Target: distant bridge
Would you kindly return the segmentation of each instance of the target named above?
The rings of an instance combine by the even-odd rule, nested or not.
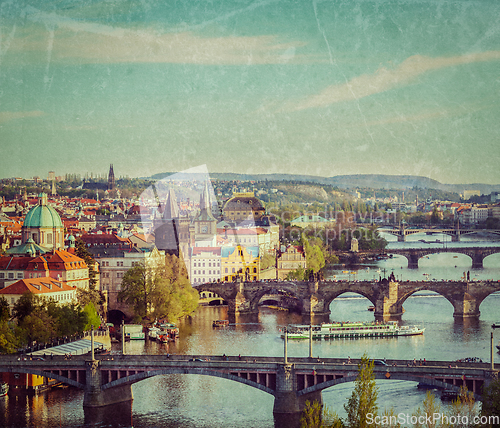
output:
[[[445,247],[401,249],[366,250],[361,250],[357,252],[349,251],[335,251],[331,253],[334,254],[345,260],[349,260],[349,264],[358,264],[361,258],[368,256],[372,256],[392,254],[404,255],[408,260],[408,268],[418,268],[418,263],[419,259],[430,254],[445,253],[459,253],[464,254],[470,257],[472,261],[472,269],[482,268],[484,259],[490,255],[500,253],[500,246],[492,246],[490,247]]]
[[[453,316],[459,318],[480,317],[479,305],[489,295],[500,290],[500,281],[418,281],[394,282],[384,279],[380,281],[375,280],[369,281],[267,281],[214,283],[200,284],[193,287],[200,292],[207,291],[215,293],[228,303],[229,315],[259,313],[259,301],[265,296],[280,290],[302,302],[302,313],[306,315],[330,315],[329,306],[334,299],[346,292],[352,292],[357,293],[367,298],[375,308],[375,318],[380,319],[400,318],[403,312],[403,304],[414,292],[426,290],[435,292],[443,296],[453,305],[454,311]]]
[[[16,355],[0,356],[0,372],[27,373],[52,378],[85,391],[83,405],[87,408],[96,408],[133,400],[131,385],[144,379],[159,375],[178,374],[193,374],[213,376],[245,384],[265,392],[274,397],[274,415],[295,414],[302,412],[306,400],[322,402],[321,391],[337,384],[354,381],[358,375],[357,366],[360,360],[351,360],[348,365],[346,359],[332,358],[315,359],[309,358],[289,358],[286,362],[282,357],[250,357],[198,355],[119,355],[112,358],[102,356],[92,360],[87,356],[75,357],[70,360],[65,360],[61,357],[39,361],[22,360]],[[412,366],[407,361],[395,360],[387,360],[388,366],[374,366],[374,374],[376,379],[402,380],[420,382],[443,388],[457,390],[462,386],[475,393],[478,399],[484,384],[498,375],[499,363],[492,372],[490,365],[483,363],[461,363],[445,361],[427,361],[425,366]]]
[[[455,227],[451,228],[441,228],[427,227],[417,228],[395,227],[390,228],[386,227],[382,227],[377,230],[397,236],[399,242],[405,241],[406,236],[419,233],[425,233],[429,235],[434,233],[445,234],[451,236],[454,243],[460,241],[460,236],[465,235],[481,233],[490,233],[500,235],[500,230],[492,229],[463,229]]]

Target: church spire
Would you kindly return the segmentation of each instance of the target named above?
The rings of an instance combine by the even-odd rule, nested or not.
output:
[[[108,187],[107,185],[108,190],[112,190],[115,189],[115,178],[113,168],[113,164],[110,164],[110,167],[108,177]]]

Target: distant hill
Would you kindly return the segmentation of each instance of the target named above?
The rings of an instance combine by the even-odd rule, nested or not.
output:
[[[342,189],[357,188],[388,189],[403,190],[415,187],[423,189],[435,189],[452,192],[461,193],[465,190],[478,190],[483,194],[488,194],[494,191],[500,191],[500,184],[494,185],[481,183],[465,184],[444,184],[430,178],[421,176],[403,175],[366,174],[348,175],[342,175],[330,177],[313,176],[309,175],[281,174],[248,174],[226,173],[210,173],[210,177],[215,179],[227,181],[283,181],[308,182],[334,186]],[[161,179],[174,173],[160,173],[152,176],[151,179]]]

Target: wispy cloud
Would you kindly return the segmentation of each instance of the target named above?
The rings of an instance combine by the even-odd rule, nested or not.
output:
[[[27,7],[26,16],[29,21],[41,24],[46,28],[54,31],[51,61],[69,61],[74,60],[82,63],[184,63],[208,65],[273,64],[308,61],[307,57],[295,53],[295,49],[306,44],[300,41],[282,42],[275,35],[251,36],[201,37],[191,31],[160,33],[148,28],[134,30],[95,23],[79,21],[53,13],[47,13],[32,7]],[[18,44],[18,49],[42,52],[47,49],[47,42],[44,37],[36,38],[31,37]]]
[[[438,57],[434,58],[420,55],[415,55],[408,58],[399,65],[393,69],[382,67],[373,74],[366,74],[355,77],[343,84],[329,86],[319,93],[301,100],[287,101],[278,111],[298,111],[318,107],[326,107],[335,103],[360,99],[368,96],[387,91],[393,88],[409,84],[422,74],[434,70],[471,63],[500,60],[500,51],[488,51],[480,53],[449,57]]]
[[[5,112],[0,112],[0,123],[5,123],[13,120],[27,118],[38,117],[43,116],[46,114],[44,112],[40,111],[21,111],[17,112],[3,111]]]

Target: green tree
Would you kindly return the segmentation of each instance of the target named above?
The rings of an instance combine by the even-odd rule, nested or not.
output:
[[[276,261],[275,257],[271,254],[265,252],[262,256],[260,260],[260,267],[261,271],[271,268],[275,267],[276,265]]]
[[[5,320],[0,321],[0,354],[4,354],[15,353],[17,349],[20,346],[19,339],[13,327]]]
[[[302,413],[300,421],[300,428],[343,428],[344,424],[337,414],[326,409],[322,409],[322,405],[316,400],[312,403],[306,400],[306,405]]]
[[[82,333],[87,322],[87,315],[79,305],[70,304],[62,306],[57,304],[54,302],[50,302],[47,306],[47,312],[48,314],[54,322],[54,326],[57,337],[71,336],[80,333]]]
[[[122,290],[119,294],[119,299],[127,303],[133,308],[135,315],[141,317],[168,318],[173,323],[183,316],[188,315],[194,311],[198,305],[199,296],[197,291],[191,287],[184,265],[176,256],[168,255],[164,266],[153,269],[148,269],[142,265],[137,265],[126,272],[122,281]]]
[[[0,296],[0,322],[2,322],[7,321],[10,317],[10,308],[9,304],[7,300],[4,296]]]
[[[358,366],[358,375],[355,382],[355,387],[350,398],[344,408],[347,414],[346,425],[350,428],[367,428],[371,426],[367,423],[367,414],[371,414],[374,418],[377,415],[378,409],[377,403],[378,391],[375,381],[375,377],[373,372],[374,362],[369,359],[364,353]]]
[[[320,271],[326,264],[322,249],[319,245],[311,245],[305,234],[302,234],[302,243],[306,256],[306,263],[307,269],[309,269],[316,273]]]
[[[414,428],[433,428],[437,426],[435,422],[431,418],[431,422],[427,423],[428,419],[426,420],[425,415],[432,415],[441,413],[441,409],[439,405],[436,401],[435,395],[431,391],[427,391],[426,397],[423,402],[423,408],[419,407],[413,415],[417,417],[417,422],[414,426]],[[422,424],[421,421],[426,421]]]
[[[18,324],[22,323],[23,319],[27,316],[34,312],[35,310],[41,306],[38,297],[32,293],[26,291],[18,300],[14,305],[12,313],[13,317],[17,319]]]
[[[121,285],[122,289],[118,295],[118,300],[127,303],[133,310],[135,314],[143,318],[151,313],[153,294],[151,276],[146,268],[143,264],[138,264],[130,269],[124,274]]]
[[[26,343],[30,344],[34,342],[41,343],[45,343],[57,336],[56,331],[56,327],[54,319],[50,317],[45,309],[40,307],[28,315],[25,316],[19,326],[21,329]]]
[[[97,284],[97,273],[95,269],[95,260],[92,255],[88,250],[84,242],[78,237],[75,244],[76,255],[84,260],[88,268],[89,272],[89,286],[90,290],[94,290]]]
[[[483,392],[482,396],[483,400],[482,404],[481,415],[487,417],[492,416],[496,416],[500,415],[500,379],[492,380],[489,385],[483,388]],[[497,427],[500,425],[498,424],[492,426]]]
[[[286,277],[286,280],[291,281],[297,280],[298,281],[303,281],[305,278],[306,270],[301,266],[300,265],[298,269],[289,272]]]
[[[99,327],[101,323],[101,319],[93,303],[91,302],[90,302],[85,305],[83,312],[86,314],[87,320],[86,324],[83,329],[87,331],[90,330],[93,325],[95,329]]]

